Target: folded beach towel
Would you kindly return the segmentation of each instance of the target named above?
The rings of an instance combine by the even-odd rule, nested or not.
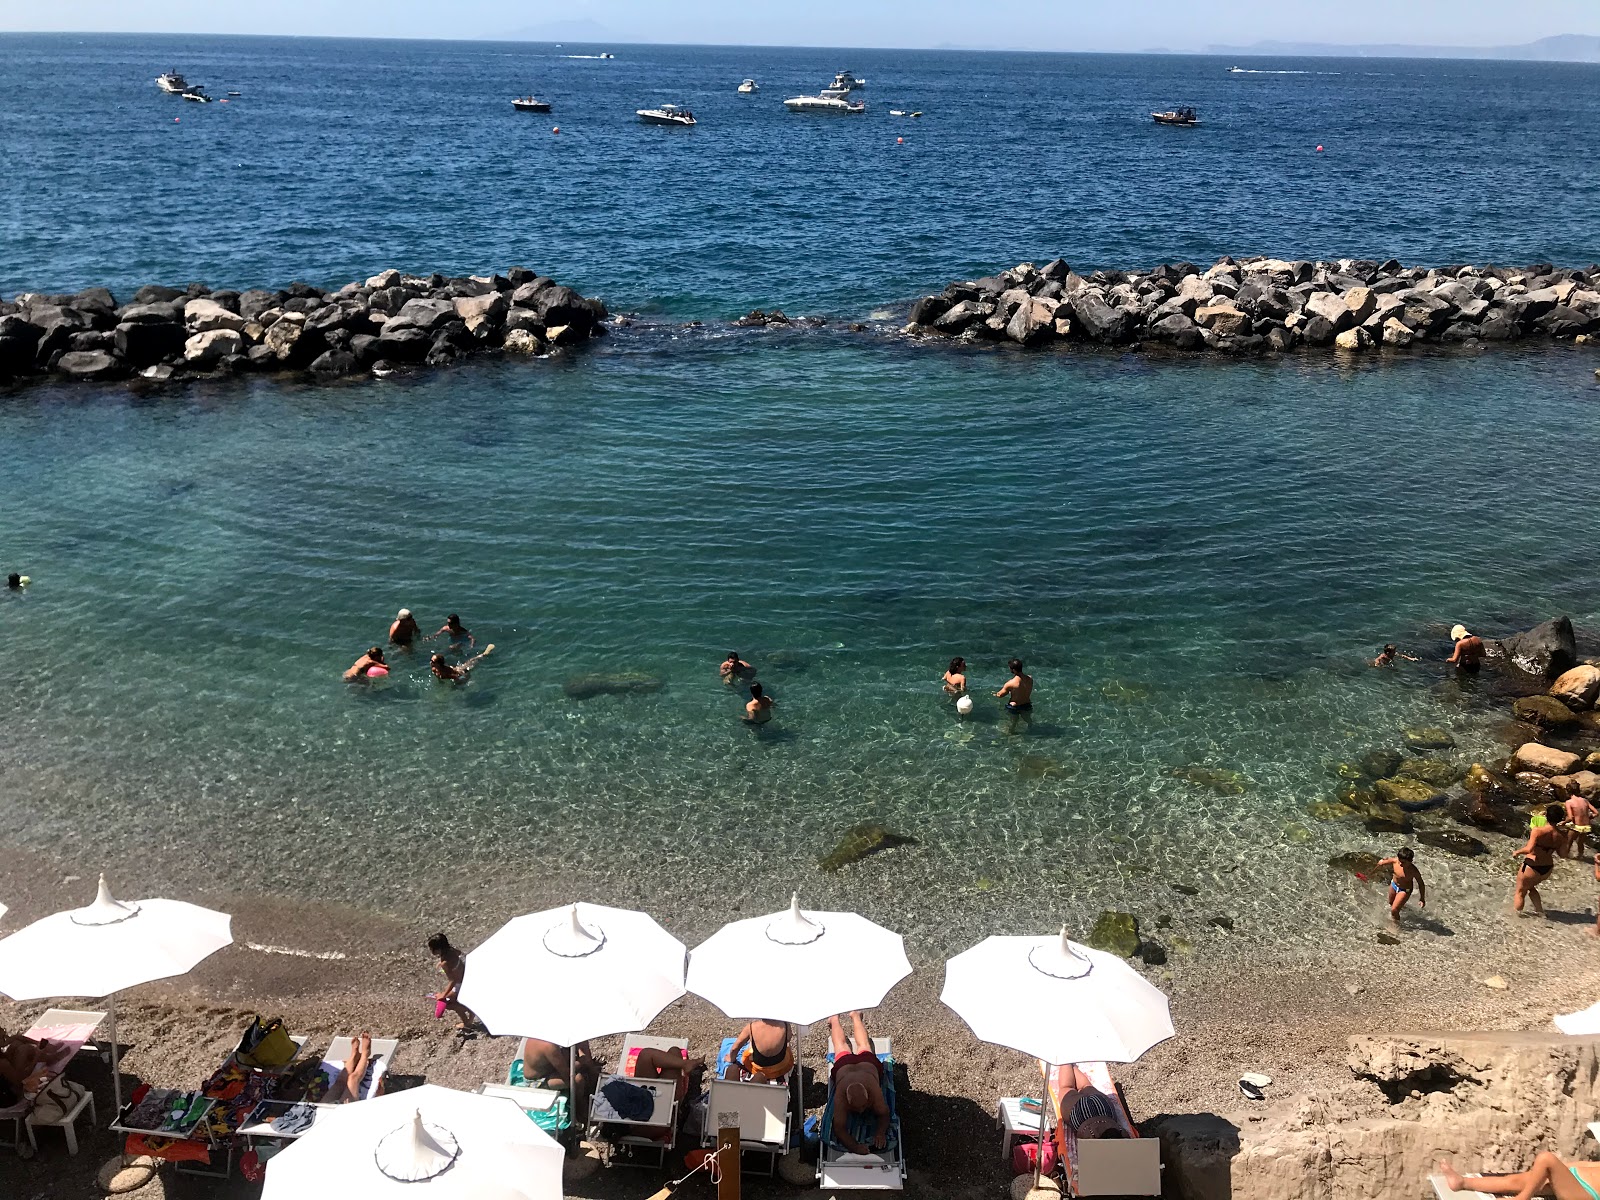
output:
[[[601,1089],[602,1095],[618,1117],[624,1120],[638,1122],[646,1121],[652,1116],[655,1106],[654,1096],[650,1089],[615,1078]]]

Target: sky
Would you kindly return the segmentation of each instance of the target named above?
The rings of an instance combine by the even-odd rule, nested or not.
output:
[[[75,31],[216,33],[425,38],[487,38],[544,35],[556,40],[717,44],[924,48],[938,46],[1079,51],[1202,50],[1213,43],[1247,45],[1261,40],[1473,46],[1513,45],[1561,33],[1600,34],[1600,1],[1546,0],[1518,4],[1497,0],[1346,0],[1334,4],[1301,0],[1136,0],[1118,5],[1079,0],[641,0],[279,0],[263,5],[242,5],[206,0],[0,0],[0,31]]]

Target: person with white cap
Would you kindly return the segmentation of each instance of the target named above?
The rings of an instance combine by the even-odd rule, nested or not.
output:
[[[391,645],[410,648],[420,635],[420,629],[410,609],[401,607],[389,630],[389,641]]]
[[[1462,624],[1456,624],[1449,633],[1454,645],[1454,650],[1447,663],[1455,666],[1459,672],[1476,673],[1479,669],[1485,654],[1485,648],[1482,639],[1472,634]]]

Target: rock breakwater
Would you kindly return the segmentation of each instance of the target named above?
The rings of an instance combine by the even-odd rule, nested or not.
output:
[[[161,383],[179,377],[251,372],[303,372],[324,379],[370,372],[380,376],[411,367],[444,365],[466,356],[491,351],[531,355],[582,342],[605,331],[606,306],[527,268],[515,267],[502,274],[460,277],[405,275],[393,269],[330,291],[295,282],[284,289],[214,290],[199,282],[184,289],[153,285],[140,288],[125,304],[99,286],[69,295],[20,294],[0,304],[0,383],[47,376],[91,382],[134,377]]]
[[[1082,277],[1060,258],[1040,267],[1027,262],[990,277],[954,283],[914,302],[906,332],[915,336],[1010,342],[1029,347],[1072,342],[1251,355],[1324,347],[1350,352],[1406,348],[1421,344],[1462,344],[1544,339],[1592,340],[1600,336],[1600,266],[1574,270],[1545,264],[1516,268],[1494,266],[1406,267],[1393,260],[1286,261],[1281,259],[1224,257],[1206,269],[1191,263],[1164,264],[1144,272],[1098,271]]]

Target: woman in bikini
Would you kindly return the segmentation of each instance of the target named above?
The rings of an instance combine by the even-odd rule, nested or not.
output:
[[[1462,1176],[1446,1161],[1439,1162],[1437,1170],[1451,1190],[1523,1198],[1545,1195],[1553,1196],[1555,1200],[1600,1200],[1600,1162],[1566,1163],[1554,1153],[1545,1151],[1538,1154],[1527,1171],[1515,1174]]]
[[[943,678],[944,690],[947,695],[958,698],[967,693],[966,664],[964,658],[959,656],[951,659]]]
[[[1525,900],[1531,900],[1534,912],[1542,918],[1545,914],[1537,888],[1553,870],[1555,856],[1565,844],[1566,835],[1560,826],[1567,816],[1565,806],[1551,804],[1544,811],[1544,823],[1531,830],[1527,844],[1512,856],[1522,862],[1517,873],[1513,906],[1516,913],[1522,914]]]
[[[736,1081],[745,1075],[758,1082],[775,1082],[781,1080],[795,1064],[791,1042],[791,1029],[788,1023],[759,1019],[748,1023],[740,1032],[731,1048],[728,1065],[723,1078]]]

